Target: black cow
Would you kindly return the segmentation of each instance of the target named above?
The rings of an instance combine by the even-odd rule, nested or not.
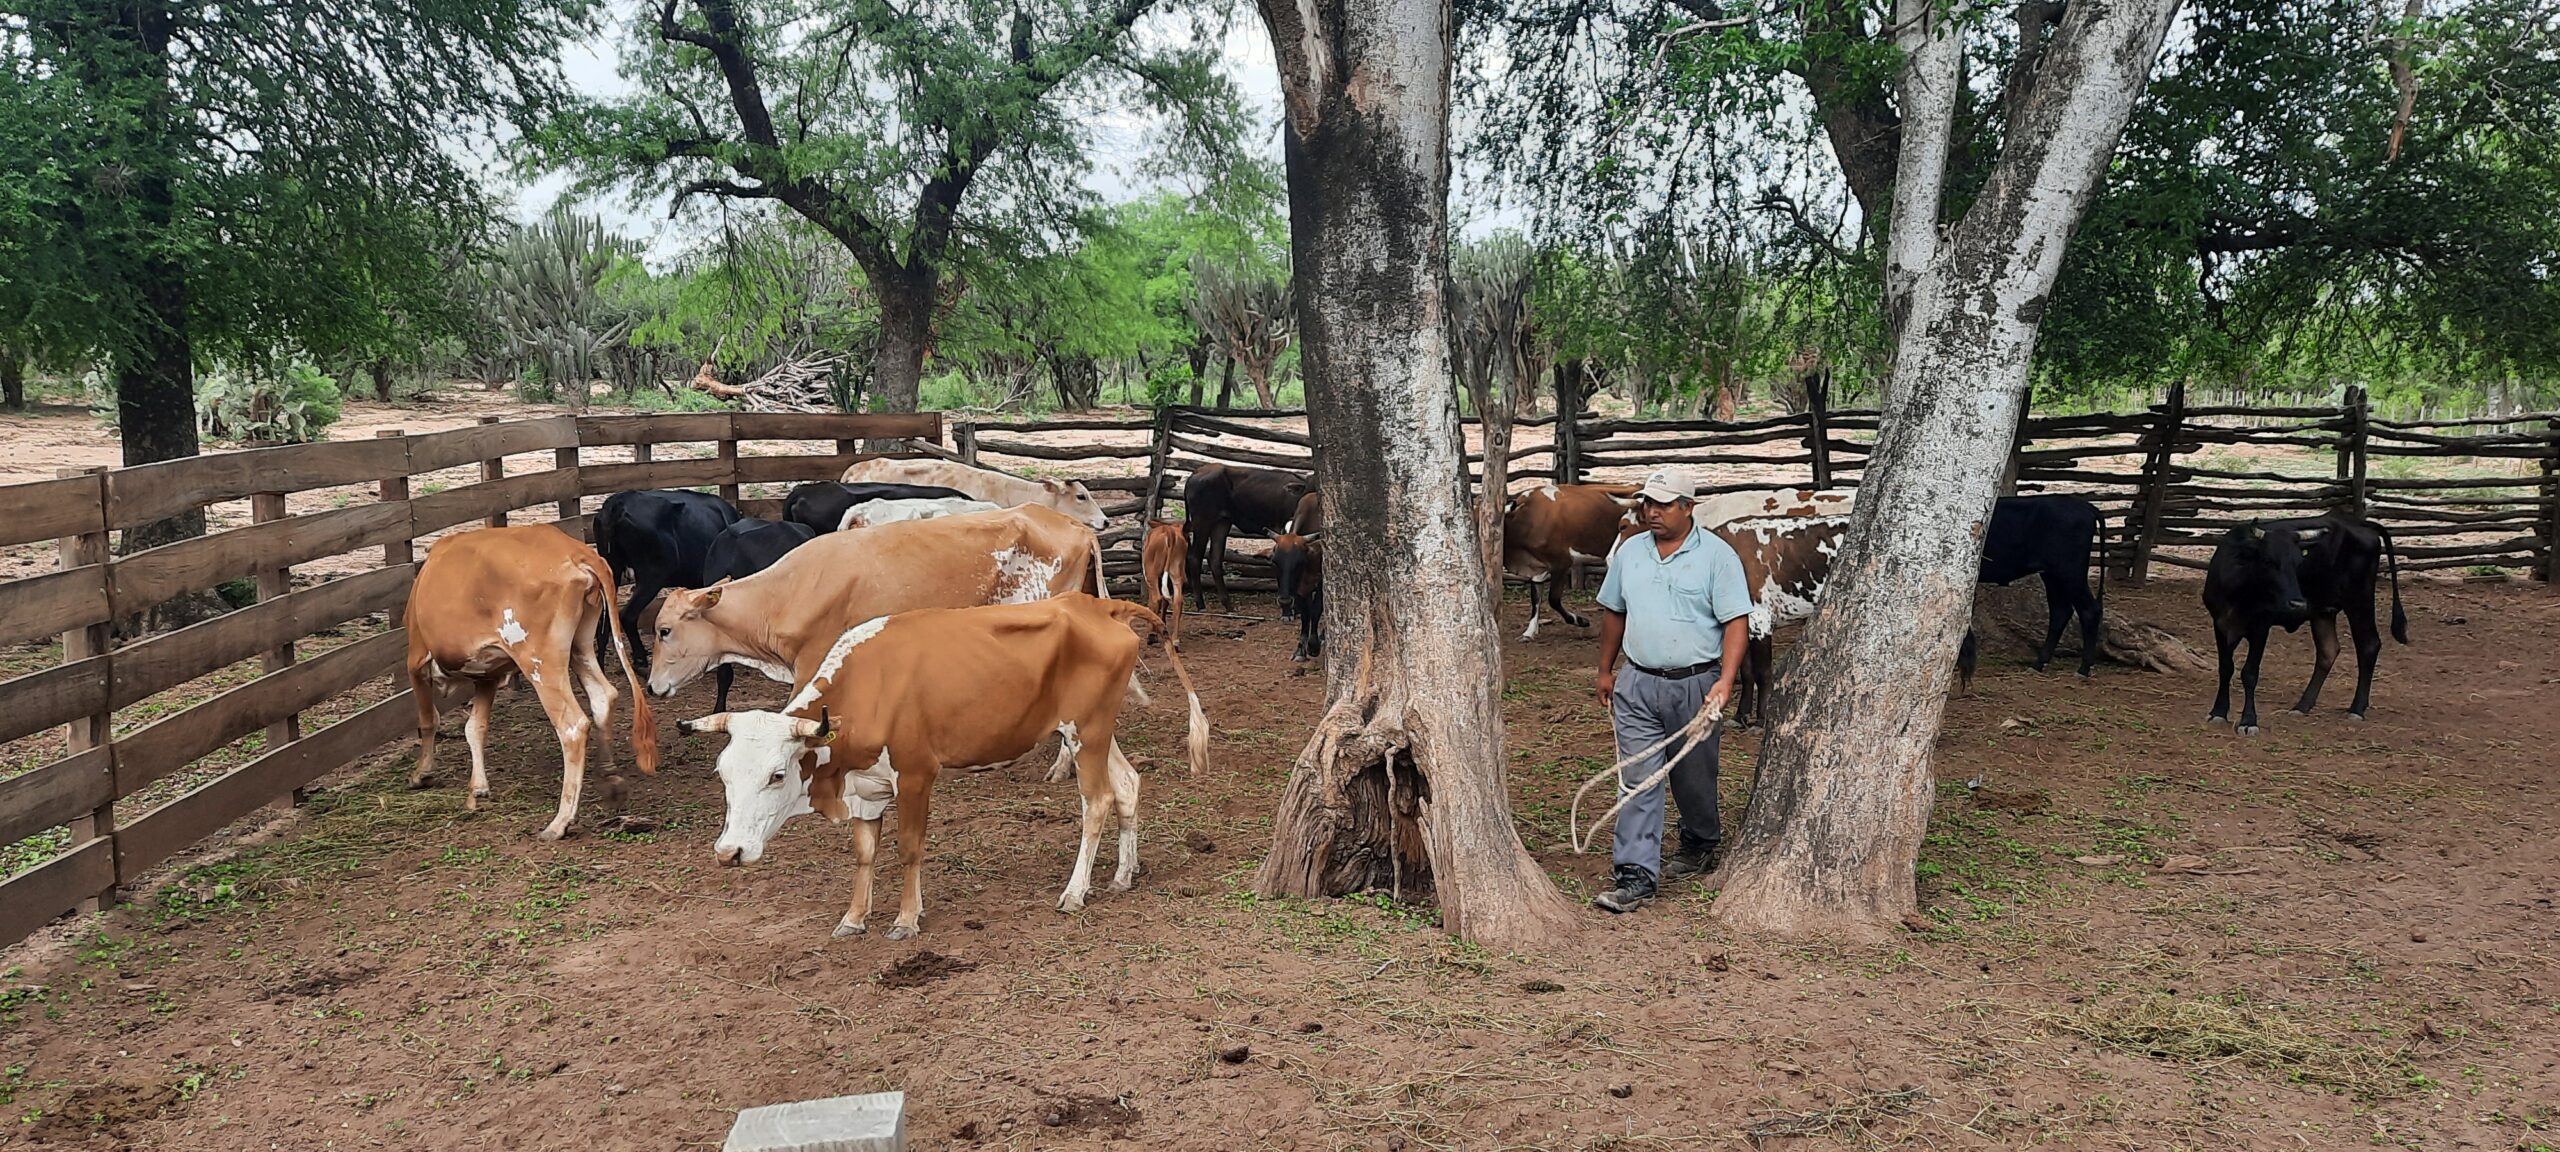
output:
[[[741,518],[728,525],[713,541],[704,568],[702,587],[724,580],[740,579],[766,570],[792,550],[819,535],[807,525],[799,522]],[[727,700],[734,676],[734,666],[724,662],[716,667],[716,702],[714,712],[727,712]]]
[[[1233,611],[1233,598],[1226,581],[1227,544],[1230,530],[1259,535],[1287,529],[1300,501],[1310,488],[1311,478],[1297,473],[1207,463],[1189,473],[1183,488],[1189,549],[1186,566],[1195,608],[1206,610],[1207,602],[1203,573],[1213,565],[1225,611]],[[1282,613],[1285,619],[1295,608],[1284,597]]]
[[[646,606],[665,588],[698,588],[707,583],[702,574],[713,540],[741,514],[718,496],[683,489],[622,491],[605,499],[595,522],[596,549],[617,580],[630,590],[629,607],[621,616],[637,669],[647,668],[649,651],[643,646],[639,619]]]
[[[786,496],[782,511],[782,520],[804,524],[819,535],[835,531],[841,523],[845,513],[857,504],[875,500],[902,499],[968,498],[966,493],[943,486],[870,483],[813,482],[796,486]]]
[[[2236,526],[2227,533],[2208,564],[2202,598],[2215,626],[2219,658],[2219,688],[2208,722],[2227,722],[2234,651],[2244,638],[2250,647],[2242,674],[2244,693],[2239,732],[2245,735],[2259,731],[2254,700],[2261,656],[2270,626],[2281,625],[2289,632],[2310,623],[2315,644],[2315,670],[2293,712],[2309,715],[2337,656],[2336,615],[2344,610],[2358,649],[2358,682],[2348,715],[2361,721],[2368,710],[2370,685],[2382,644],[2374,620],[2374,586],[2381,562],[2387,558],[2391,566],[2392,636],[2408,644],[2406,617],[2398,589],[2396,549],[2387,528],[2367,521],[2334,515]]]
[[[1300,638],[1293,659],[1302,662],[1320,654],[1322,649],[1322,553],[1318,534],[1273,533],[1271,558],[1282,603],[1292,608],[1300,623]]]
[[[2003,586],[2032,574],[2042,575],[2048,608],[2048,632],[2032,667],[2041,672],[2047,667],[2065,626],[2076,613],[2080,624],[2082,651],[2078,676],[2090,677],[2098,650],[2105,575],[2101,554],[2098,585],[2093,595],[2088,577],[2094,547],[2104,536],[2104,518],[2098,507],[2085,500],[2061,494],[1999,497],[1987,528],[1978,581]],[[1963,686],[1968,689],[1976,667],[1976,637],[1969,628],[1959,651],[1958,668]]]

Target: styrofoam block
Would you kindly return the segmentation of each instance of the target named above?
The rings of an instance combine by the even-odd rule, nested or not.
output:
[[[737,1116],[722,1152],[904,1152],[902,1091],[803,1101],[742,1110]]]

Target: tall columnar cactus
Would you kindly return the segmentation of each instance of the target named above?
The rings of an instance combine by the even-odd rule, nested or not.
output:
[[[518,229],[480,268],[481,310],[484,323],[500,338],[502,358],[520,374],[534,371],[562,401],[582,407],[589,382],[599,378],[621,379],[628,370],[647,368],[646,363],[621,354],[637,317],[608,293],[605,282],[620,262],[636,255],[635,245],[607,231],[597,219],[557,209],[542,222]]]
[[[1295,312],[1291,281],[1285,273],[1267,272],[1249,267],[1227,267],[1195,255],[1192,266],[1192,294],[1188,304],[1195,323],[1214,339],[1228,358],[1244,370],[1256,389],[1258,402],[1265,410],[1277,406],[1271,382],[1272,369],[1295,336]]]

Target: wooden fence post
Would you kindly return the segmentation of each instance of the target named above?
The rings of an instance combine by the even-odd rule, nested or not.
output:
[[[2548,420],[2544,449],[2541,464],[2543,481],[2539,490],[2543,503],[2541,516],[2544,553],[2539,577],[2546,583],[2560,582],[2560,416]]]
[[[505,462],[502,456],[481,461],[481,481],[488,482],[504,479],[505,474]],[[502,510],[488,516],[485,522],[488,527],[502,527],[508,525],[508,514]],[[477,421],[481,425],[493,425],[500,422],[500,417],[484,416]]]
[[[260,566],[255,575],[258,602],[264,603],[289,595],[291,591],[289,566]],[[287,516],[286,492],[259,492],[250,495],[252,524],[271,523]],[[261,753],[270,752],[301,738],[300,716],[296,712],[266,726]],[[260,659],[261,677],[275,675],[296,662],[297,642],[289,639],[263,653]],[[272,803],[273,807],[286,810],[301,806],[307,798],[304,788],[296,787]]]
[[[1140,523],[1142,533],[1156,522],[1163,503],[1163,492],[1169,460],[1171,425],[1176,406],[1166,405],[1157,410],[1152,434],[1147,475],[1148,479]],[[975,464],[975,425],[961,424],[960,428],[970,464]]]
[[[741,486],[738,481],[739,444],[733,420],[728,436],[724,436],[717,444],[717,455],[723,466],[722,473],[727,480],[719,485],[719,496],[734,506],[741,498]]]
[[[557,503],[555,515],[555,520],[564,525],[577,519],[583,515],[582,497],[577,494],[575,482],[570,485],[570,494]],[[575,474],[580,466],[581,454],[578,445],[571,445],[555,449],[555,470],[566,471]],[[577,533],[582,540],[587,534]]]
[[[1806,378],[1807,411],[1809,416],[1809,432],[1807,443],[1811,458],[1812,482],[1816,489],[1832,488],[1833,471],[1828,448],[1828,412],[1827,405],[1830,371],[1826,366]]]
[[[2140,522],[2133,533],[2126,575],[2136,583],[2147,581],[2149,563],[2161,531],[2168,488],[2172,475],[2175,449],[2183,421],[2187,383],[2182,379],[2171,382],[2166,402],[2158,409],[2159,415],[2149,439],[2139,510]]]
[[[2341,478],[2346,480],[2350,511],[2357,517],[2365,516],[2368,510],[2367,475],[2369,458],[2368,445],[2368,401],[2366,389],[2360,385],[2348,387],[2345,417],[2347,425],[2340,462]]]
[[[409,537],[383,544],[383,563],[386,568],[404,567],[414,564],[414,542]],[[384,503],[405,503],[409,498],[409,476],[405,473],[383,478],[378,485],[378,501]],[[388,609],[387,618],[392,627],[404,627],[405,601]],[[376,438],[397,438],[406,436],[403,429],[385,429],[375,432]]]
[[[69,569],[111,563],[112,555],[102,516],[100,531],[61,538],[58,544],[58,567]],[[66,753],[77,754],[110,743],[113,736],[113,708],[101,707],[97,712],[72,720],[66,727]],[[62,636],[63,664],[107,654],[113,624],[104,621],[66,631]],[[70,824],[71,844],[74,848],[100,838],[113,839],[115,827],[114,799],[120,788],[111,788],[107,802]],[[97,497],[103,509],[105,501],[104,466],[57,469],[57,477],[93,476],[98,480]],[[117,904],[117,889],[112,886],[81,905],[82,911],[103,911]]]
[[[1573,359],[1560,359],[1553,368],[1557,406],[1555,431],[1557,482],[1561,484],[1578,484],[1582,482],[1579,426],[1582,361]]]
[[[979,452],[977,440],[977,424],[973,421],[964,421],[956,424],[954,428],[955,440],[962,464],[974,468],[979,466]]]

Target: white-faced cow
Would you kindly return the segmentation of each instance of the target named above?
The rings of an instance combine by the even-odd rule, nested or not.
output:
[[[856,872],[850,904],[834,933],[839,938],[867,931],[881,814],[894,797],[899,809],[903,895],[888,938],[905,939],[920,930],[922,864],[936,776],[943,768],[1005,764],[1028,752],[1054,730],[1062,736],[1061,760],[1074,762],[1083,814],[1079,855],[1057,907],[1070,913],[1084,906],[1105,821],[1117,815],[1120,852],[1112,890],[1129,889],[1137,869],[1138,774],[1115,742],[1123,702],[1139,692],[1135,677],[1141,645],[1132,625],[1159,628],[1160,619],[1140,605],[1073,594],[1028,604],[911,612],[861,623],[837,637],[807,683],[782,711],[721,713],[681,724],[687,732],[728,732],[730,741],[717,758],[728,810],[714,853],[723,864],[753,863],[785,820],[815,810],[834,822],[855,821]],[[1187,749],[1194,773],[1206,764],[1207,721],[1178,655],[1168,655],[1190,701]]]
[[[2407,621],[2398,590],[2396,551],[2387,527],[2341,515],[2240,525],[2228,530],[2209,562],[2201,598],[2215,625],[2219,660],[2219,684],[2209,723],[2228,722],[2235,649],[2244,639],[2250,647],[2242,674],[2244,696],[2238,732],[2254,735],[2258,730],[2255,696],[2263,647],[2272,625],[2293,631],[2308,622],[2315,642],[2315,669],[2293,712],[2309,715],[2338,654],[2336,619],[2341,610],[2347,616],[2358,656],[2357,688],[2348,715],[2361,721],[2368,711],[2371,682],[2382,644],[2374,617],[2375,582],[2385,559],[2390,563],[2393,638],[2407,644]]]
[[[2077,615],[2083,645],[2078,676],[2090,677],[2098,651],[2104,588],[2104,557],[2100,554],[2097,590],[2093,594],[2088,576],[2094,553],[2104,534],[2104,519],[2098,507],[2085,500],[2060,494],[1999,497],[1986,531],[1978,581],[2004,587],[2033,573],[2042,577],[2048,608],[2048,631],[2032,667],[2039,671],[2047,668],[2065,626]],[[1958,669],[1962,685],[1968,689],[1976,667],[1976,635],[1968,628],[1959,651]]]
[[[1515,494],[1505,507],[1503,542],[1505,573],[1529,582],[1531,614],[1521,640],[1535,641],[1541,624],[1540,597],[1563,619],[1577,628],[1588,627],[1588,621],[1565,607],[1554,577],[1570,574],[1575,561],[1604,561],[1610,554],[1635,505],[1635,486],[1609,484],[1545,485]]]
[[[1163,521],[1150,525],[1142,541],[1141,570],[1147,607],[1167,621],[1169,641],[1178,651],[1180,644],[1181,616],[1184,605],[1188,548],[1185,527],[1179,522]]]
[[[666,696],[719,663],[737,663],[781,682],[803,686],[833,639],[861,621],[898,612],[1034,600],[1072,591],[1104,592],[1096,533],[1048,508],[1031,506],[875,526],[851,533],[827,533],[792,550],[769,569],[744,579],[669,593],[657,621],[658,659],[648,679],[651,692]]]
[[[1001,506],[991,502],[964,497],[947,497],[932,499],[883,499],[857,503],[844,512],[837,527],[837,531],[848,531],[856,528],[976,512],[1000,510]]]
[[[590,736],[607,773],[607,801],[619,802],[621,779],[613,770],[608,728],[616,691],[597,662],[598,622],[607,622],[626,677],[635,685],[632,741],[641,773],[656,773],[657,751],[653,717],[639,693],[619,625],[611,572],[596,552],[549,524],[471,530],[434,543],[407,598],[407,671],[419,711],[420,747],[411,787],[427,785],[434,770],[438,698],[452,679],[471,680],[474,693],[465,732],[473,764],[465,808],[473,812],[489,790],[485,764],[486,734],[497,688],[510,674],[520,674],[540,700],[562,745],[564,764],[559,808],[541,838],[557,839],[569,830],[578,809]],[[593,725],[577,700],[580,686],[593,713]]]
[[[1217,585],[1226,611],[1233,612],[1233,598],[1227,584],[1227,545],[1231,531],[1260,536],[1286,528],[1313,482],[1299,473],[1206,463],[1192,471],[1184,482],[1185,525],[1189,541],[1188,568],[1195,608],[1207,608],[1207,584],[1213,579]],[[1292,609],[1283,601],[1284,618]]]
[[[1098,532],[1109,524],[1101,505],[1081,482],[1069,480],[1035,480],[946,460],[876,458],[851,465],[840,478],[846,483],[896,483],[945,487],[961,495],[1007,507],[1037,506],[1054,510]]]

